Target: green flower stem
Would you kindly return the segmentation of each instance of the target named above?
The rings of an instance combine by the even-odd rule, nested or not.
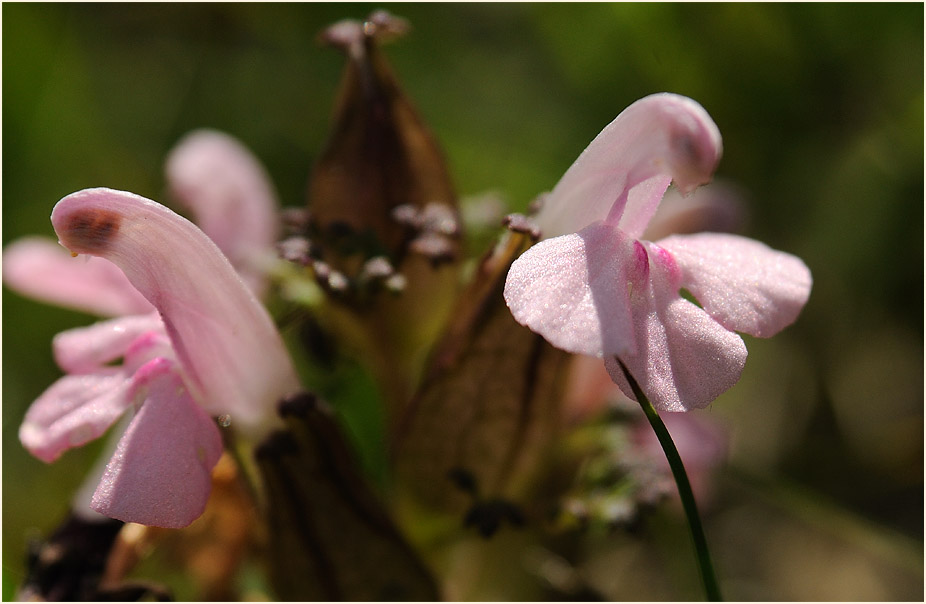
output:
[[[683,463],[675,445],[664,423],[627,368],[620,360],[616,359],[620,365],[636,398],[648,419],[663,449],[672,471],[681,499],[694,543],[697,559],[707,598],[710,601],[721,601],[722,597],[714,572],[707,544],[691,487]]]

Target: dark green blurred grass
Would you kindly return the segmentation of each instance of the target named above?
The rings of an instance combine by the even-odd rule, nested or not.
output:
[[[751,356],[742,384],[712,407],[733,426],[733,462],[774,480],[792,480],[860,515],[922,543],[923,271],[923,8],[922,4],[570,4],[389,4],[388,9],[411,20],[413,33],[386,49],[405,87],[443,144],[459,191],[464,195],[496,190],[520,210],[538,193],[549,189],[589,141],[626,105],[651,92],[670,91],[691,96],[708,108],[724,136],[725,155],[718,174],[750,191],[750,235],[803,257],[815,275],[814,293],[799,323],[771,342],[749,341]],[[110,186],[163,200],[162,160],[183,133],[200,125],[220,128],[240,138],[265,162],[286,205],[302,205],[309,168],[324,142],[342,59],[314,42],[320,28],[343,17],[362,18],[378,5],[316,4],[3,4],[3,243],[29,233],[53,235],[47,217],[58,198],[88,186]],[[59,375],[48,348],[54,333],[93,319],[29,302],[3,289],[3,574],[20,575],[26,535],[53,527],[94,450],[74,451],[50,467],[29,458],[19,446],[15,431],[28,404]]]

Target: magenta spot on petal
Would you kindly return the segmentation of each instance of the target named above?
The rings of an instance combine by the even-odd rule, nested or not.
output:
[[[674,274],[678,273],[679,269],[676,261],[673,255],[666,249],[656,244],[652,244],[652,252],[657,256],[657,260],[668,270]]]
[[[641,280],[647,279],[649,275],[649,266],[648,255],[645,246],[640,241],[636,240],[633,242],[634,248],[634,256],[635,260],[633,276]]]
[[[653,257],[653,261],[658,264],[661,268],[668,276],[671,281],[679,285],[682,277],[681,271],[673,254],[668,250],[656,244],[650,244],[650,253]]]

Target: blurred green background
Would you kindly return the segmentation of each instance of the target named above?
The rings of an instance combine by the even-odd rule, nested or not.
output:
[[[458,190],[464,196],[494,191],[519,211],[538,193],[550,189],[587,143],[624,107],[650,92],[671,91],[690,96],[706,107],[723,133],[725,153],[717,175],[747,190],[750,218],[745,234],[802,257],[814,272],[814,292],[798,323],[772,340],[747,339],[750,355],[742,381],[707,412],[730,430],[730,460],[718,476],[716,501],[706,512],[706,528],[727,598],[768,600],[922,600],[923,594],[923,4],[572,4],[389,4],[387,9],[410,20],[414,31],[385,50],[407,91],[444,146]],[[311,164],[323,147],[342,57],[316,44],[316,33],[339,18],[364,18],[377,4],[3,4],[3,243],[27,234],[53,235],[48,217],[56,200],[83,187],[106,186],[164,200],[162,163],[166,153],[185,132],[202,125],[222,129],[243,140],[267,166],[285,205],[301,205]],[[91,317],[30,302],[3,288],[3,550],[4,600],[22,577],[26,540],[53,529],[97,448],[85,447],[48,466],[29,457],[18,444],[17,428],[28,404],[59,375],[49,350],[54,333],[93,322]],[[602,547],[599,565],[584,572],[616,585],[613,598],[644,599],[700,598],[682,524],[641,538],[617,535]]]

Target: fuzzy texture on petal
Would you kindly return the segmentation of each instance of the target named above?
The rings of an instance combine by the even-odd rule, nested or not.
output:
[[[52,240],[40,237],[27,237],[16,241],[6,246],[3,251],[3,281],[10,288],[25,296],[64,307],[102,316],[116,316],[151,312],[154,308],[131,284],[119,268],[104,259],[88,257],[75,261],[70,253]]]
[[[85,474],[80,486],[76,489],[71,498],[71,511],[77,516],[88,521],[104,521],[108,518],[90,507],[93,494],[98,487],[107,465],[114,454],[118,444],[133,418],[133,413],[124,413],[120,419],[103,438],[102,448],[88,472]]]
[[[258,261],[259,254],[272,251],[278,235],[278,201],[266,171],[254,155],[236,139],[219,131],[205,129],[195,131],[185,136],[171,152],[166,162],[165,173],[171,193],[180,203],[193,212],[197,225],[214,241],[258,295],[263,291],[266,281]]]
[[[154,359],[137,371],[133,381],[132,398],[144,401],[119,443],[91,500],[91,508],[104,515],[124,521],[167,528],[181,528],[187,526],[203,513],[211,488],[211,472],[222,454],[221,436],[215,422],[199,407],[186,390],[174,364],[166,359]]]
[[[576,233],[542,241],[530,248],[515,261],[509,270],[504,291],[505,300],[516,320],[542,336],[555,346],[570,352],[595,356],[625,354],[637,350],[632,330],[628,283],[645,281],[645,255],[641,258],[636,244],[612,225],[597,223]]]
[[[545,238],[575,232],[595,221],[611,217],[622,222],[622,229],[632,238],[639,237],[656,208],[671,179],[683,194],[710,180],[722,153],[721,135],[706,111],[695,101],[675,94],[661,93],[643,98],[628,107],[595,138],[566,172],[546,199],[536,220]]]
[[[723,327],[698,306],[678,296],[681,275],[670,254],[653,244],[647,243],[647,251],[650,262],[650,281],[647,291],[639,291],[632,294],[633,326],[639,347],[635,355],[618,355],[656,408],[666,411],[685,411],[706,406],[738,381],[745,363],[747,352],[741,337]],[[627,397],[634,398],[632,390],[614,356],[605,358],[606,369]]]
[[[127,192],[98,188],[77,192],[60,200],[52,212],[52,222],[62,244],[73,252],[104,257],[120,267],[135,287],[158,309],[194,397],[211,415],[230,414],[236,424],[255,435],[267,429],[277,402],[301,389],[290,359],[270,317],[212,240],[194,225],[158,203]]]
[[[19,438],[23,445],[31,454],[47,463],[54,461],[66,450],[80,446],[102,435],[125,411],[132,402],[127,396],[129,381],[120,369],[111,368],[89,375],[67,375],[56,381],[30,406],[19,429]]]
[[[812,284],[811,273],[802,260],[790,254],[774,250],[760,242],[731,234],[703,233],[699,234],[671,236],[659,242],[676,260],[682,272],[682,286],[689,290],[712,318],[728,329],[760,337],[770,337],[794,322],[809,297]]]
[[[60,333],[55,336],[52,343],[56,363],[68,373],[90,373],[98,370],[104,365],[124,356],[132,343],[141,335],[150,331],[163,331],[163,324],[156,313],[145,315],[127,316],[99,322],[91,326],[72,329]]]
[[[619,215],[618,228],[633,239],[641,236],[661,202],[671,182],[671,177],[667,175],[657,175],[638,184],[628,191],[627,202],[622,206],[616,203],[614,208],[615,216]]]

